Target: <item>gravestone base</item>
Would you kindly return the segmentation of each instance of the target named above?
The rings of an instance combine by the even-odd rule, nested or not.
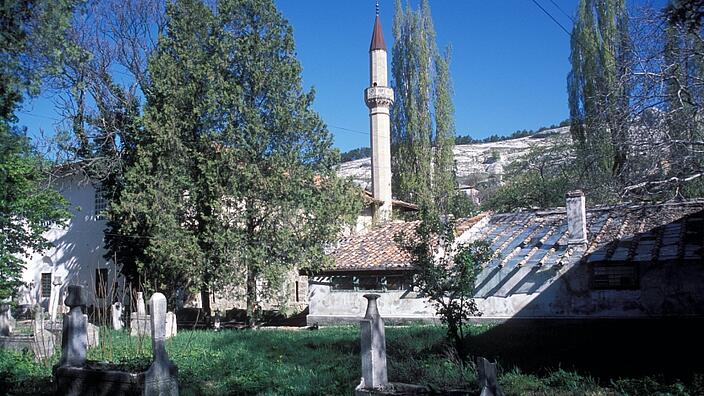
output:
[[[31,351],[34,355],[36,360],[39,361],[49,358],[53,355],[55,348],[55,337],[51,332],[44,330],[38,335],[26,335],[0,336],[0,349],[18,352]]]
[[[381,388],[359,388],[355,389],[355,396],[416,396],[435,395],[439,394],[452,396],[468,395],[472,394],[468,390],[454,389],[443,389],[440,394],[437,389],[432,389],[426,386],[392,382]]]
[[[133,373],[105,368],[101,368],[99,363],[89,362],[88,367],[55,367],[53,373],[55,385],[55,394],[60,395],[76,396],[113,395],[119,396],[146,395],[178,395],[178,369],[175,365],[170,368],[168,377],[161,376],[158,380],[149,375],[149,370],[141,372]]]

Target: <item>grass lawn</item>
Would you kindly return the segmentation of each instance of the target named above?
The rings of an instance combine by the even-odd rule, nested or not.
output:
[[[171,359],[178,365],[182,395],[262,394],[269,395],[350,395],[361,374],[359,351],[359,330],[355,327],[334,327],[311,331],[272,330],[211,332],[201,331],[180,331],[177,337],[166,342]],[[508,395],[591,394],[595,395],[628,394],[694,395],[703,389],[699,376],[691,375],[687,382],[655,374],[628,379],[586,376],[577,364],[566,368],[560,363],[555,366],[544,358],[538,359],[544,367],[515,364],[522,361],[522,355],[535,353],[534,347],[526,346],[525,354],[515,349],[523,340],[510,333],[503,335],[515,338],[501,341],[496,333],[501,327],[477,327],[471,341],[474,349],[488,356],[490,351],[498,351],[501,369],[500,381]],[[395,328],[388,327],[387,344],[389,377],[391,381],[426,384],[438,388],[474,386],[475,374],[472,368],[458,364],[444,341],[444,329],[440,327],[417,327]],[[48,364],[36,364],[30,356],[0,352],[0,393],[17,394],[47,394],[51,392],[51,366],[59,359],[56,354]],[[89,359],[121,362],[128,366],[141,367],[150,359],[150,339],[138,340],[120,332],[112,332],[102,329],[102,347],[89,350]],[[503,355],[510,352],[512,359]],[[543,349],[544,356],[551,352]]]

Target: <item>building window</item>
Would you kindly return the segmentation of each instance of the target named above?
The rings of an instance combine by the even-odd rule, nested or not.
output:
[[[104,268],[96,269],[95,287],[96,297],[101,298],[105,298],[107,294],[108,269]]]
[[[404,275],[388,275],[384,276],[368,275],[362,275],[360,276],[335,276],[331,278],[332,288],[333,291],[375,291],[379,292],[407,290],[410,286],[411,282],[409,277]]]
[[[105,196],[106,191],[104,187],[100,184],[95,186],[94,217],[97,220],[105,220],[105,212],[107,208],[107,200]]]
[[[43,298],[47,298],[51,296],[52,282],[51,273],[46,272],[48,273],[42,273],[41,276],[41,283],[40,287],[41,297]]]
[[[637,274],[635,266],[595,266],[593,269],[593,285],[594,289],[633,289],[638,287]]]

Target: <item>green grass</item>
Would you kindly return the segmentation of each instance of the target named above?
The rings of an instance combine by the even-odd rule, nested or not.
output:
[[[167,341],[167,349],[172,360],[178,365],[182,395],[260,394],[265,395],[350,395],[360,376],[359,331],[357,327],[332,327],[315,331],[259,330],[224,331],[219,333],[202,331],[182,331],[175,337]],[[389,378],[393,381],[428,385],[435,389],[452,388],[475,388],[475,373],[472,367],[459,364],[445,341],[443,327],[420,327],[386,328]],[[500,361],[500,382],[508,395],[551,395],[558,394],[609,395],[613,394],[636,395],[694,395],[704,387],[704,377],[696,376],[688,385],[656,376],[606,379],[583,375],[580,371],[551,368],[534,371],[522,371],[519,366]],[[51,366],[58,360],[57,354],[46,364],[35,363],[31,356],[0,351],[0,394],[3,390],[10,394],[50,394]],[[134,369],[143,368],[149,364],[151,353],[150,340],[133,338],[123,332],[112,332],[102,328],[102,347],[89,350],[89,359],[106,360]],[[473,342],[478,343],[496,329],[484,326],[473,328]],[[502,354],[510,350],[516,340],[504,340],[507,349],[499,349]],[[498,345],[501,341],[492,338],[490,345]]]

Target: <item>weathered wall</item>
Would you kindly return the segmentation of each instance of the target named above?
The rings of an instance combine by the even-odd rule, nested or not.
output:
[[[590,283],[591,270],[588,264],[576,263],[562,267],[544,268],[517,267],[513,269],[498,269],[478,291],[476,301],[482,315],[472,320],[479,321],[499,321],[511,318],[642,318],[676,316],[704,316],[704,267],[700,264],[691,265],[667,264],[641,264],[639,287],[632,290],[593,290]],[[365,292],[331,291],[325,277],[311,281],[309,300],[308,324],[356,323],[364,314],[366,300],[362,296]],[[434,307],[424,298],[420,298],[411,292],[380,292],[379,309],[382,317],[398,321],[436,321]]]
[[[380,314],[387,323],[398,323],[410,321],[433,322],[437,321],[434,314],[434,309],[427,299],[418,297],[415,292],[405,291],[373,292],[351,291],[331,291],[330,278],[322,276],[309,279],[309,314],[307,318],[308,325],[318,324],[322,325],[331,324],[352,323],[356,324],[365,313],[367,302],[363,295],[369,293],[377,293],[381,296],[377,301]]]

